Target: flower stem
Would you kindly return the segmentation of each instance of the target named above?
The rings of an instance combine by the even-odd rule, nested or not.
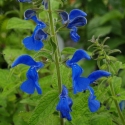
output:
[[[51,4],[52,6],[51,1],[52,0],[49,0],[49,8],[48,12],[49,18],[50,29],[50,33],[53,37],[53,41],[56,45],[57,46],[56,50],[54,54],[55,60],[56,69],[58,82],[58,86],[59,94],[60,94],[62,90],[62,86],[61,75],[60,70],[59,57],[59,53],[60,55],[58,46],[57,35],[55,29],[54,22],[53,18]],[[64,125],[64,120],[65,119],[61,118],[61,113],[60,116],[60,125]]]
[[[114,102],[119,116],[121,120],[122,124],[123,125],[125,125],[125,120],[123,115],[121,111],[117,100],[115,99],[113,99]],[[105,64],[107,64],[107,68],[110,73],[109,63],[110,65],[109,59],[107,58],[105,50],[101,47],[100,48],[102,49],[107,63]],[[112,96],[115,97],[116,95],[115,90],[114,92],[114,88],[112,82],[110,82],[110,88]]]

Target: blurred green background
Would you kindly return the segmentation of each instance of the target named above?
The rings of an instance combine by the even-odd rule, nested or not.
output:
[[[69,30],[64,29],[59,32],[59,37],[62,44],[60,45],[63,49],[63,46],[68,47],[82,48],[86,50],[91,43],[89,41],[93,35],[96,37],[101,36],[100,41],[106,37],[110,37],[110,39],[105,43],[110,46],[111,49],[116,49],[114,48],[120,49],[122,53],[116,53],[114,56],[124,63],[125,63],[125,6],[125,0],[69,0],[65,0],[64,6],[60,5],[60,9],[64,10],[68,12],[75,8],[79,8],[87,13],[87,20],[88,24],[78,29],[78,33],[81,37],[79,42],[75,43],[70,39],[69,34]],[[25,49],[22,43],[22,39],[29,35],[33,32],[35,25],[32,21],[23,21],[18,19],[23,19],[23,14],[26,9],[33,8],[31,4],[26,3],[24,4],[20,3],[16,0],[0,0],[0,68],[1,72],[0,73],[0,77],[5,79],[5,83],[7,76],[11,77],[11,74],[9,74],[8,69],[10,69],[10,66],[16,57],[24,53],[34,54],[34,52],[31,52]],[[16,92],[10,84],[5,88],[6,90],[5,95],[0,96],[0,125],[25,125],[28,116],[26,113],[24,117],[20,114],[24,119],[24,121],[20,121],[19,117],[15,116],[26,107],[26,111],[29,111],[29,108],[27,104],[23,104],[25,105],[25,107],[19,103],[22,98],[22,94],[19,90],[19,85],[15,86],[17,87]],[[92,71],[98,68],[95,60],[82,64],[81,64],[86,72],[83,74],[86,76]],[[123,85],[122,83],[123,89],[125,86],[125,80],[124,73],[125,75],[125,70],[121,70],[119,73],[123,80]],[[47,22],[45,13],[39,12],[39,17]],[[16,72],[18,77],[18,72],[20,68],[20,72],[26,70],[25,68],[18,67]],[[20,81],[20,85],[24,78],[25,78],[25,74],[21,73],[19,77],[21,76]],[[3,91],[4,85],[0,82],[0,95]],[[35,104],[32,98],[30,110],[34,108]],[[40,74],[44,73],[44,76],[50,72],[47,70],[45,70]],[[28,103],[24,100],[20,103]],[[18,25],[11,25],[15,22]],[[14,85],[19,79],[15,80]],[[24,94],[24,98],[29,96],[25,95]],[[20,22],[20,26],[19,26],[17,22]],[[13,84],[13,80],[9,82]],[[57,26],[61,26],[60,24]],[[11,91],[7,91],[11,89]],[[9,25],[8,23],[9,20]]]

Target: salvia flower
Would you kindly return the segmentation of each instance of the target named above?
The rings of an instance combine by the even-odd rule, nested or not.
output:
[[[80,49],[76,51],[71,59],[66,61],[66,65],[72,69],[72,74],[73,88],[74,94],[78,93],[76,92],[81,92],[87,89],[87,88],[89,84],[89,80],[86,78],[80,77],[83,72],[83,69],[76,63],[82,59],[86,59],[89,60],[91,59],[89,55],[88,56],[87,52],[81,49]],[[80,84],[83,83],[85,84]]]
[[[72,99],[68,97],[68,90],[67,89],[63,84],[62,89],[62,93],[60,95],[60,100],[56,107],[56,110],[59,111],[60,111],[61,115],[62,118],[66,118],[67,120],[71,121],[71,117],[70,112],[72,111],[71,108],[73,104],[73,103]]]
[[[46,24],[38,19],[36,13],[36,11],[31,9],[29,9],[25,11],[24,14],[24,19],[28,20],[31,19],[32,19],[38,26],[39,24],[42,29],[46,27]]]
[[[87,78],[79,76],[78,75],[77,73],[77,77],[73,77],[72,75],[73,84],[73,88],[74,92],[75,95],[77,92],[83,92],[81,91],[87,90],[90,85],[91,84],[97,80],[102,77],[107,77],[111,75],[109,72],[102,70],[99,70],[92,72]],[[75,72],[74,70],[73,74]]]
[[[81,77],[82,72],[83,74],[83,69],[76,63],[82,59],[86,59],[89,60],[90,58],[90,57],[87,53],[86,51],[79,49],[81,50],[77,50],[74,54],[73,57],[69,60],[67,60],[66,65],[72,69],[72,74],[73,88],[74,94],[79,93],[77,92],[81,92],[88,89],[88,86],[98,79],[102,77],[109,77],[107,76],[112,75],[108,72],[103,70],[98,70],[91,73],[87,78],[83,77]]]
[[[62,11],[59,13],[62,19],[62,23],[65,24],[67,24],[67,28],[70,29],[70,35],[71,39],[75,42],[78,42],[80,38],[80,37],[77,33],[77,27],[79,27],[83,26],[87,24],[87,21],[85,17],[88,15],[83,11],[78,9],[74,9],[68,14],[67,12],[63,11]]]
[[[46,33],[42,30],[40,25],[37,25],[32,35],[32,36],[27,37],[23,39],[23,43],[25,47],[29,50],[39,51],[44,45],[42,41],[47,39],[47,35],[48,37],[47,33]]]
[[[80,50],[76,50],[76,52],[75,52],[70,60],[67,60],[66,65],[70,67],[75,64],[82,59],[86,59],[88,60],[92,59],[90,57],[85,50],[79,49]]]
[[[90,87],[88,87],[89,91],[90,91],[90,95],[88,99],[88,105],[91,112],[96,112],[100,107],[100,103],[97,99],[96,101],[96,96],[94,94],[94,90]]]
[[[23,43],[25,47],[29,50],[33,50],[38,51],[44,46],[42,41],[47,39],[47,35],[48,37],[47,33],[44,32],[43,29],[44,28],[46,27],[46,24],[43,22],[39,20],[38,19],[36,15],[36,12],[34,10],[30,9],[26,10],[24,14],[24,18],[27,20],[31,19],[35,22],[36,22],[37,25],[36,28],[35,28],[33,33],[32,36],[31,36],[24,38]]]
[[[31,0],[17,0],[20,2],[25,3],[26,2],[31,3],[33,1]]]
[[[38,81],[39,77],[37,71],[39,69],[43,67],[45,65],[41,62],[37,62],[32,59],[33,58],[28,55],[22,55],[18,57],[13,63],[11,67],[13,68],[14,67],[20,64],[22,64],[30,66],[29,70],[27,72],[26,77],[27,75],[27,80],[23,82],[20,88],[21,88],[21,90],[29,94],[33,94],[35,90],[36,89],[38,93],[38,94],[42,94],[42,91],[39,85]]]
[[[119,106],[121,111],[125,110],[125,100],[121,100],[123,101],[120,101]]]
[[[47,9],[48,9],[48,0],[43,0],[42,3],[43,6],[44,4],[44,8]]]

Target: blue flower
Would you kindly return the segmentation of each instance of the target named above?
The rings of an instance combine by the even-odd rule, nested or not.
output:
[[[47,9],[48,9],[48,0],[43,0],[42,3],[43,6],[44,4],[44,8]]]
[[[33,33],[32,36],[31,36],[24,38],[23,43],[25,47],[29,50],[33,50],[38,51],[43,47],[43,43],[42,41],[47,39],[47,35],[48,37],[47,33],[45,33],[42,29],[46,27],[46,24],[43,22],[39,20],[38,19],[36,15],[36,12],[34,10],[30,9],[29,9],[25,11],[24,16],[26,20],[32,19],[35,23],[36,22],[37,25],[36,28],[35,28]]]
[[[23,43],[25,47],[29,50],[32,50],[39,51],[44,45],[42,41],[47,39],[47,35],[48,37],[47,33],[46,33],[42,30],[40,25],[37,25],[32,35],[32,36],[27,37],[23,39]]]
[[[63,84],[62,89],[62,93],[60,95],[60,100],[58,104],[57,105],[56,110],[59,111],[60,111],[62,118],[66,118],[67,120],[71,121],[71,117],[70,112],[72,111],[71,108],[73,104],[73,103],[72,99],[68,97],[68,90],[67,89]]]
[[[27,80],[23,82],[20,88],[21,88],[21,90],[29,94],[33,94],[35,90],[36,89],[38,93],[38,94],[42,94],[42,91],[39,85],[38,80],[39,76],[38,75],[37,70],[43,67],[45,65],[41,62],[37,62],[32,59],[33,58],[28,55],[22,55],[18,57],[13,63],[11,67],[13,68],[14,67],[20,64],[24,64],[30,66],[29,70],[27,72],[26,77],[27,75]]]
[[[72,74],[73,90],[75,95],[77,92],[81,92],[88,89],[88,86],[98,79],[102,77],[109,77],[107,76],[112,75],[108,72],[103,70],[98,70],[91,73],[87,78],[83,77],[81,77],[81,76],[83,72],[83,69],[76,63],[82,59],[85,59],[90,60],[90,56],[83,50],[79,49],[81,50],[77,50],[74,54],[73,57],[69,60],[67,60],[66,65],[72,69]]]
[[[80,76],[78,72],[79,71],[75,71],[79,69],[78,68],[74,69],[76,70],[71,70],[73,71],[72,74],[73,86],[74,94],[78,93],[76,92],[81,92],[85,90],[87,90],[90,85],[91,84],[98,79],[102,77],[107,77],[111,75],[109,72],[102,70],[98,70],[91,73],[87,78],[83,77]],[[73,75],[74,74],[76,75]]]
[[[73,27],[70,31],[70,35],[71,39],[75,42],[79,41],[80,37],[77,33],[77,27]]]
[[[36,89],[38,93],[38,94],[42,94],[42,91],[39,85],[38,80],[39,76],[38,78],[38,74],[35,67],[30,67],[30,68],[27,73],[26,76],[27,76],[27,80],[23,82],[20,88],[21,88],[21,90],[29,94],[33,94],[35,90]]]
[[[88,99],[88,105],[91,112],[96,112],[100,107],[100,103],[97,99],[96,101],[96,96],[94,94],[94,90],[90,87],[88,87],[89,91],[90,91],[90,95]]]
[[[85,59],[90,60],[90,57],[87,53],[87,52],[81,49],[80,49],[76,51],[73,56],[70,60],[67,60],[66,65],[72,69],[72,74],[73,88],[74,94],[78,93],[76,92],[81,92],[87,89],[87,88],[89,84],[89,80],[86,78],[80,77],[83,72],[83,69],[76,63],[82,59]]]
[[[70,29],[70,35],[71,39],[75,42],[78,42],[80,38],[80,37],[77,33],[77,27],[79,27],[83,26],[87,24],[87,21],[85,17],[88,15],[85,13],[85,12],[78,9],[73,9],[69,14],[69,16],[67,12],[63,11],[62,11],[59,13],[62,19],[62,23],[65,24],[67,24],[67,28]]]
[[[67,60],[66,65],[70,67],[74,64],[75,64],[82,59],[85,59],[90,60],[91,58],[90,57],[85,50],[79,49],[80,50],[76,50],[76,52],[75,52],[70,60]]]
[[[26,2],[31,3],[33,1],[31,0],[17,0],[20,2],[25,3]]]
[[[119,104],[120,109],[121,111],[125,110],[125,100],[122,100]]]
[[[39,24],[42,29],[46,27],[46,24],[38,19],[36,15],[36,11],[32,10],[33,9],[29,9],[25,11],[24,14],[24,19],[25,19],[27,20],[32,19],[38,26]]]
[[[88,77],[89,81],[90,79],[90,84],[91,84],[98,79],[102,77],[107,77],[111,75],[111,73],[103,70],[99,70],[92,72]]]
[[[22,55],[20,56],[13,62],[11,66],[12,68],[20,64],[24,64],[28,66],[35,67],[37,70],[43,67],[45,65],[41,62],[37,62],[33,60],[31,56],[27,55]]]

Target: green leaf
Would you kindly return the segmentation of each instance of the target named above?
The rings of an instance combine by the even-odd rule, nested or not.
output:
[[[41,50],[37,55],[35,58],[41,57],[45,57],[46,58],[50,61],[53,61],[52,54],[53,53],[49,53],[51,52]]]
[[[108,56],[108,58],[112,61],[117,61],[117,58],[116,58],[112,56]]]
[[[104,36],[110,33],[112,29],[112,26],[108,25],[110,26],[101,26],[93,28],[92,27],[89,31],[88,29],[88,38],[91,38],[93,35],[93,33],[95,37],[97,37],[101,35],[102,36]]]
[[[99,115],[98,114],[93,116],[90,122],[90,125],[113,125],[111,116],[110,115],[106,113],[103,113]]]
[[[122,52],[118,49],[112,49],[114,50],[110,50],[108,54],[111,54],[117,52],[121,53]]]
[[[113,38],[108,40],[107,44],[109,45],[111,49],[114,49],[119,48],[117,47],[124,44],[124,39],[116,37]]]
[[[21,100],[20,103],[29,104],[27,105],[36,106],[38,104],[39,100],[41,97],[40,95],[33,95],[29,97]]]
[[[72,87],[72,83],[71,76],[72,72],[71,74],[71,68],[67,67],[67,66],[62,64],[60,67],[61,74],[62,78],[62,83],[66,85],[68,87]]]
[[[62,3],[61,0],[52,0],[51,4],[52,2],[52,6],[53,10],[58,9],[60,4]]]
[[[103,27],[99,27],[95,29],[95,34],[94,32],[95,37],[98,37],[99,35],[104,36],[108,34],[108,32],[109,34],[112,28],[111,26],[101,26]]]
[[[12,63],[15,59],[16,58],[21,55],[25,53],[19,49],[14,49],[7,47],[3,50],[4,58],[9,65],[13,64]]]
[[[116,19],[121,19],[125,16],[119,11],[117,10],[113,10],[111,11],[103,16],[102,16],[100,20],[100,24],[102,25],[111,20]]]
[[[124,69],[125,69],[125,64],[122,64],[121,68]]]
[[[118,95],[117,93],[117,98],[116,98],[119,102],[123,100],[125,100],[125,90],[123,89]]]
[[[15,78],[12,76],[11,75],[10,71],[8,70],[0,69],[0,87],[4,88],[15,81]]]
[[[56,73],[53,73],[53,75],[46,75],[46,76],[39,79],[39,82],[43,91],[43,94],[47,92],[52,90],[57,81],[57,79],[55,79],[54,83],[53,80],[54,80],[52,76]],[[55,81],[56,81],[56,82],[55,83]]]
[[[50,91],[44,95],[39,102],[37,106],[33,112],[29,121],[29,125],[37,125],[37,124],[40,120],[41,122],[48,118],[48,116],[54,112],[55,111],[58,99],[58,92],[56,91]]]
[[[93,29],[99,27],[97,26],[101,26],[99,24],[101,17],[93,17],[95,18],[91,19],[88,25],[88,31],[91,31]]]
[[[8,21],[7,28],[8,29],[32,29],[33,31],[34,27],[33,23],[29,22],[31,21],[24,20],[14,17],[12,18]]]
[[[116,62],[111,62],[110,65],[110,69],[111,67],[113,71],[114,69],[116,75],[121,68],[122,70],[122,62],[118,61],[114,61]]]
[[[118,94],[121,92],[121,87],[122,81],[121,77],[117,77],[115,76],[113,77],[112,78],[112,84],[114,88],[115,93]]]
[[[89,92],[85,92],[87,93],[80,93],[75,96],[71,94],[70,96],[73,100],[74,106],[73,104],[71,115],[72,115],[72,119],[71,123],[73,124],[70,124],[68,121],[66,125],[85,125],[89,125],[89,120],[91,116],[92,115],[94,114],[90,112],[88,106],[88,100]]]
[[[71,55],[78,49],[71,47],[65,47],[62,51],[61,53],[64,54],[71,54]]]
[[[28,120],[31,116],[32,112],[20,112],[18,116],[19,117],[21,117],[27,124],[28,122]]]
[[[48,116],[47,119],[46,118],[43,122],[39,122],[38,125],[59,125],[60,121],[58,120],[60,120],[57,114],[56,115],[52,114]]]
[[[18,79],[20,78],[12,74],[14,73],[10,72],[12,71],[0,69],[0,87],[1,91],[0,96],[2,98],[7,98],[5,97],[11,93],[16,91],[16,88],[18,88],[20,84],[21,80],[22,79]],[[18,72],[19,74],[19,71]]]

